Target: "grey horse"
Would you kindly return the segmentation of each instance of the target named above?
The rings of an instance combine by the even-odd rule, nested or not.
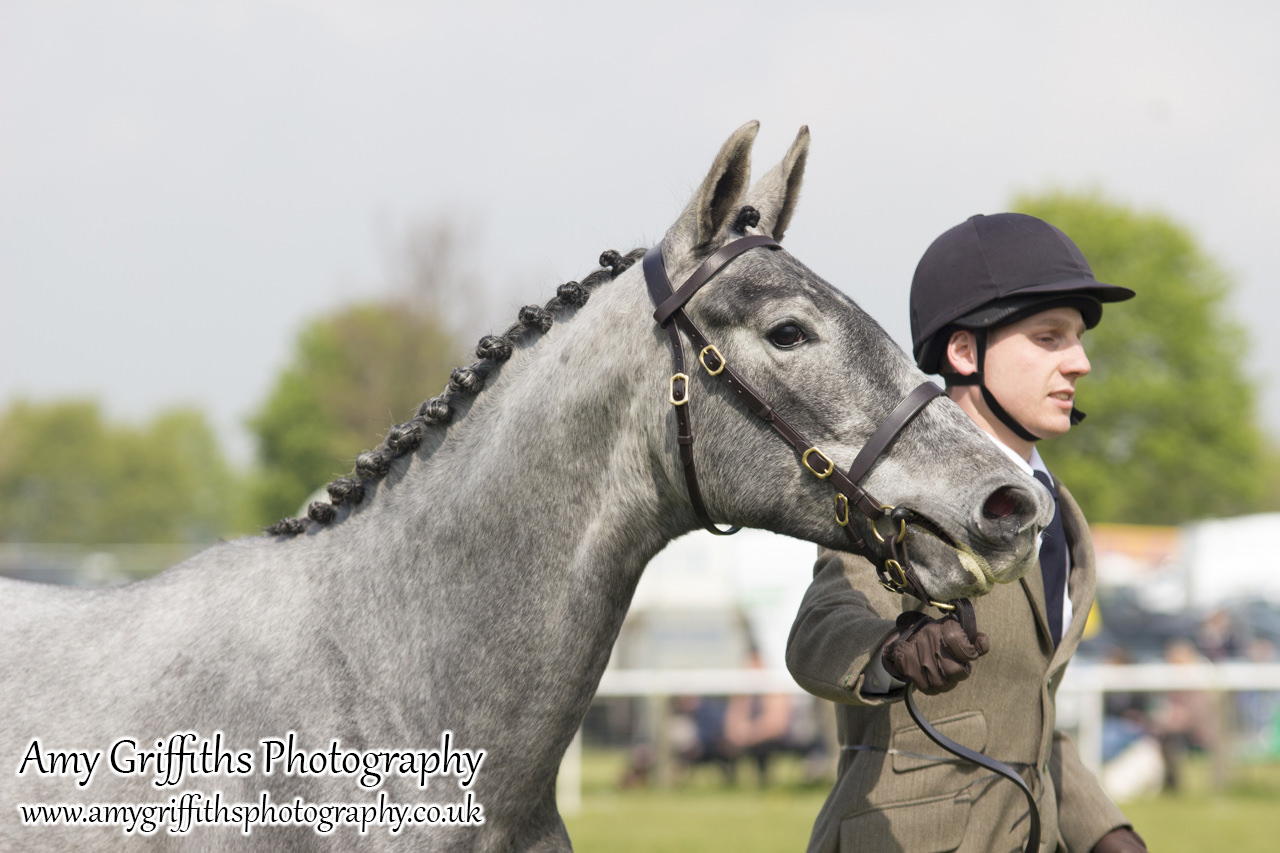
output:
[[[665,544],[697,527],[676,451],[668,337],[657,325],[636,252],[601,256],[603,268],[562,288],[546,307],[528,307],[507,333],[482,339],[476,363],[456,371],[448,389],[357,460],[355,475],[330,484],[331,499],[259,536],[218,544],[148,581],[87,592],[5,580],[0,589],[0,850],[265,849],[566,850],[571,844],[554,802],[557,767],[591,701],[643,568]],[[848,464],[879,422],[923,377],[874,320],[785,251],[754,249],[729,263],[688,305],[688,312],[740,373],[835,462]],[[978,594],[1019,577],[1052,510],[1048,499],[949,401],[929,404],[868,474],[868,491],[929,517],[936,532],[912,525],[906,539],[927,591],[942,600]],[[697,431],[695,453],[705,505],[719,522],[764,528],[838,549],[847,542],[835,520],[832,487],[804,469],[796,453],[700,367],[688,385]],[[721,245],[745,232],[781,239],[794,210],[809,145],[803,128],[781,163],[749,187],[753,122],[734,132],[662,244],[666,269],[677,284]],[[983,508],[997,492],[1014,506],[994,515]]]

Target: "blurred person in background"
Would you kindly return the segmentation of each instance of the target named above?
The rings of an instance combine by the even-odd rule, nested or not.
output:
[[[1164,790],[1171,792],[1179,791],[1181,784],[1181,766],[1188,752],[1209,750],[1215,742],[1214,719],[1211,694],[1204,690],[1168,691],[1155,715],[1155,730],[1160,742],[1165,771]],[[1190,640],[1172,640],[1166,647],[1164,657],[1166,662],[1177,665],[1201,663],[1206,660]]]
[[[731,697],[726,708],[723,733],[725,751],[735,757],[742,755],[748,756],[756,764],[759,783],[763,786],[767,784],[769,759],[773,754],[788,749],[793,714],[791,699],[787,694],[750,694]],[[748,669],[763,669],[764,665],[758,650],[751,649],[748,658]]]
[[[1142,691],[1116,691],[1107,691],[1103,697],[1104,714],[1102,736],[1102,759],[1104,763],[1112,760],[1133,743],[1150,734],[1153,728],[1151,717],[1151,695]],[[1104,661],[1107,665],[1122,666],[1134,663],[1133,658],[1125,648],[1116,646],[1109,649]]]
[[[756,765],[758,783],[763,787],[769,784],[769,765],[774,757],[784,754],[795,755],[803,759],[803,782],[808,783],[820,778],[826,770],[827,751],[820,726],[813,717],[815,710],[813,697],[796,697],[784,693],[739,695],[730,697],[724,715],[724,752],[734,758],[747,757]],[[749,652],[748,669],[763,669],[765,665],[761,654],[754,648]]]
[[[1230,613],[1223,609],[1215,609],[1206,616],[1200,626],[1196,639],[1197,645],[1202,653],[1211,661],[1217,662],[1238,657],[1245,651],[1247,644],[1240,636],[1240,631]]]

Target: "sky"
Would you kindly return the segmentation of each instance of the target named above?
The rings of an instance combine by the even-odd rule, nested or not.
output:
[[[914,264],[935,236],[974,213],[1004,211],[1018,192],[1097,189],[1112,201],[1166,215],[1187,228],[1238,284],[1230,307],[1249,333],[1247,366],[1261,383],[1263,422],[1280,437],[1280,337],[1271,330],[1280,300],[1273,278],[1280,250],[1280,50],[1280,7],[1264,2],[1208,3],[1105,0],[937,3],[767,2],[389,2],[385,0],[228,0],[196,2],[5,0],[0,6],[0,402],[92,397],[118,419],[146,420],[165,407],[190,404],[206,410],[233,458],[245,463],[253,452],[245,421],[263,401],[307,321],[346,302],[387,293],[397,241],[419,223],[447,220],[469,229],[469,262],[489,286],[456,293],[498,331],[527,303],[547,301],[558,283],[586,275],[603,249],[627,250],[656,242],[679,213],[729,133],[749,119],[762,122],[753,160],[758,175],[778,161],[802,124],[813,134],[804,190],[786,239],[789,250],[859,303],[908,346],[907,295]]]

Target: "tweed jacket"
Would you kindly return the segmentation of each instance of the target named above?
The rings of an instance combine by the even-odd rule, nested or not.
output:
[[[1025,797],[1010,781],[947,754],[927,739],[909,717],[900,690],[886,694],[865,693],[867,667],[893,629],[897,613],[921,606],[915,599],[894,594],[877,584],[874,568],[862,557],[822,549],[788,641],[787,665],[796,681],[813,694],[835,701],[841,748],[837,780],[815,824],[809,851],[995,852],[1024,850],[1029,823]],[[1042,825],[1041,851],[1089,851],[1106,832],[1129,823],[1082,764],[1071,738],[1055,729],[1056,692],[1070,658],[1079,643],[1095,592],[1095,560],[1086,521],[1068,491],[1060,486],[1060,507],[1073,563],[1067,586],[1073,615],[1056,650],[1049,635],[1042,576],[1037,564],[1019,581],[998,586],[990,594],[973,600],[978,627],[991,638],[991,651],[973,663],[972,676],[950,691],[936,696],[916,694],[922,713],[946,736],[1019,769],[1039,801]]]

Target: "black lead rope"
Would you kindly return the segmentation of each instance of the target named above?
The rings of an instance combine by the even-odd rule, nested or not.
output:
[[[908,682],[905,691],[905,703],[909,714],[919,729],[932,741],[947,752],[985,768],[1013,782],[1023,793],[1028,803],[1030,823],[1029,834],[1024,853],[1036,853],[1039,849],[1041,826],[1039,810],[1033,793],[1021,774],[1008,765],[984,754],[968,748],[948,738],[937,730],[925,717],[914,700],[914,684]],[[972,604],[966,599],[959,599],[954,602],[956,614],[971,642],[976,634],[976,622],[973,615]],[[916,630],[929,620],[921,618],[915,625]]]
[[[936,744],[943,749],[959,757],[977,764],[1015,783],[1023,793],[1029,806],[1030,829],[1024,853],[1034,853],[1039,850],[1039,844],[1041,829],[1038,807],[1032,791],[1020,774],[1010,766],[983,754],[967,748],[944,736],[933,727],[920,711],[913,697],[914,685],[909,683],[906,688],[905,701],[909,713],[916,725]]]

